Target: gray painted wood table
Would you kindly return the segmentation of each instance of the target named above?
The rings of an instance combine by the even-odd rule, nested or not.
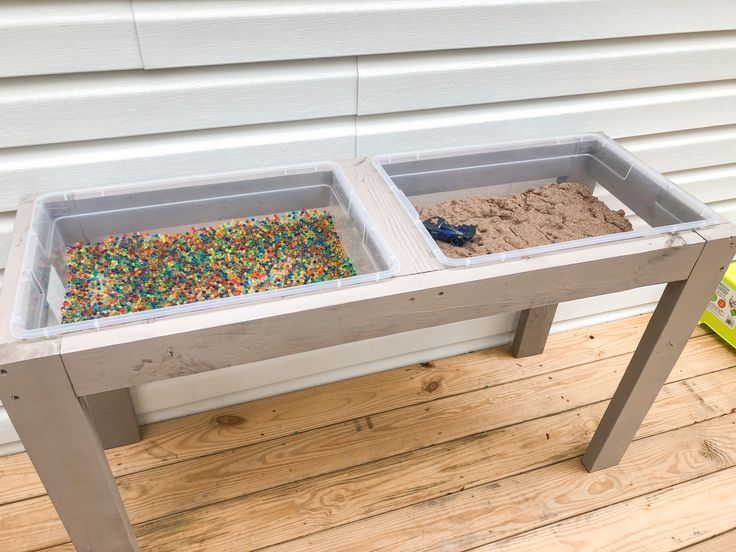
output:
[[[542,353],[557,303],[660,283],[668,283],[616,392],[584,456],[583,465],[591,471],[617,465],[683,349],[708,300],[734,254],[736,227],[726,222],[701,230],[618,242],[470,268],[448,270],[436,262],[367,159],[343,162],[342,166],[401,262],[401,274],[389,281],[241,306],[223,308],[46,339],[22,341],[12,339],[7,330],[33,198],[26,198],[19,208],[0,304],[0,397],[76,548],[81,551],[114,552],[139,549],[103,449],[139,440],[140,436],[128,390],[132,386],[340,344],[506,312],[521,312],[512,349],[517,357]]]

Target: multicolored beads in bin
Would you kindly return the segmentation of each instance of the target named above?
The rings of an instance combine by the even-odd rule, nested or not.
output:
[[[68,275],[66,295],[62,307],[62,322],[68,323],[281,288],[353,276],[356,272],[335,230],[331,214],[316,210],[303,210],[281,215],[226,222],[222,225],[191,229],[180,233],[158,234],[136,233],[112,236],[99,243],[76,243],[67,248]]]

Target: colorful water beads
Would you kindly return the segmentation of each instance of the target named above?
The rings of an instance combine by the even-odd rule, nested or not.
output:
[[[98,243],[76,243],[67,248],[68,277],[66,294],[62,309],[62,323],[68,323],[270,290],[352,276],[357,273],[338,236],[330,213],[316,210],[304,210],[264,218],[230,221],[220,225],[201,228],[192,228],[186,232],[150,234],[136,233],[112,236]]]

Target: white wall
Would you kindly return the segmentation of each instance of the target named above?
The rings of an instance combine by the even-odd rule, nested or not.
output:
[[[736,218],[736,11],[731,0],[508,0],[281,1],[239,0],[60,0],[49,2],[6,0],[0,4],[0,270],[4,267],[15,208],[21,194],[233,169],[600,130],[620,140],[643,159],[728,217]],[[515,317],[501,316],[383,338],[135,388],[134,396],[141,421],[148,422],[356,374],[488,346],[508,340]],[[567,304],[560,307],[554,331],[651,310],[661,288],[652,288]],[[16,436],[0,406],[0,454],[21,449]]]

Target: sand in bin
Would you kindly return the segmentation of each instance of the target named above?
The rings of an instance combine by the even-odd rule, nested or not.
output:
[[[462,247],[456,247],[441,241],[436,242],[447,257],[458,258],[482,255],[632,230],[630,222],[626,219],[622,210],[613,211],[591,194],[586,186],[572,182],[550,184],[513,195],[501,197],[476,197],[446,201],[417,209],[421,220],[437,216],[443,217],[451,224],[474,224],[477,228],[476,236]]]

